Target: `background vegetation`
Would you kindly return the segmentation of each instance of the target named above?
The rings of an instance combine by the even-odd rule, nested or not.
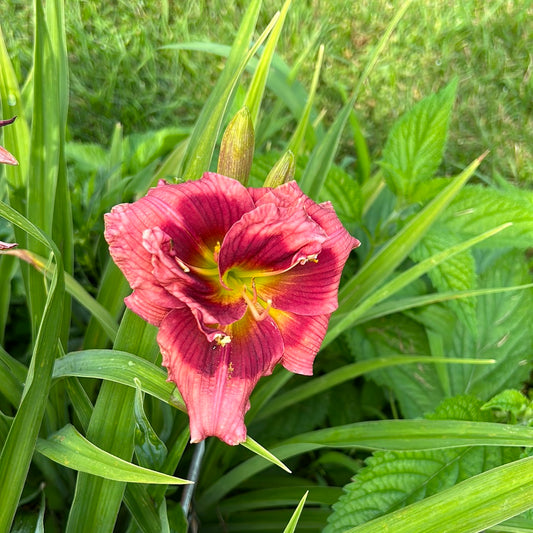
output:
[[[70,533],[102,531],[152,532],[194,530],[198,522],[201,531],[283,531],[302,496],[310,491],[297,531],[357,532],[442,533],[443,523],[453,533],[533,531],[533,403],[530,399],[533,295],[532,272],[533,198],[531,170],[531,9],[526,2],[361,2],[294,2],[286,17],[264,102],[251,81],[256,59],[241,77],[242,59],[280,5],[274,1],[220,2],[73,2],[35,0],[34,13],[28,2],[2,2],[0,20],[9,48],[0,47],[0,94],[3,118],[17,113],[18,121],[2,130],[1,144],[18,156],[19,167],[3,167],[0,183],[0,241],[20,243],[0,255],[0,531],[14,529]],[[249,183],[258,186],[289,144],[296,154],[296,176],[303,191],[317,201],[331,200],[343,224],[363,242],[345,267],[339,299],[311,379],[278,369],[257,384],[246,419],[249,434],[292,468],[292,476],[264,460],[265,452],[253,440],[232,448],[214,439],[189,447],[188,419],[178,393],[161,368],[155,329],[124,309],[123,298],[130,290],[102,240],[102,215],[115,204],[142,196],[159,179],[197,179],[206,168],[216,168],[217,144],[224,123],[246,100],[252,110],[262,106],[256,125],[256,152]],[[193,506],[181,505],[183,490],[171,475],[195,479]],[[313,74],[322,42],[326,47],[318,92],[312,101]],[[383,36],[396,27],[368,78],[363,74]],[[266,71],[275,29],[268,38],[256,72]],[[237,87],[232,109],[225,113],[233,81]],[[308,129],[304,102],[314,103]],[[188,466],[202,464],[197,477]],[[62,16],[66,7],[66,44]],[[67,71],[70,77],[68,117]]]
[[[417,0],[409,9],[364,88],[356,108],[361,125],[373,156],[378,156],[392,122],[424,96],[435,92],[456,75],[460,81],[445,162],[447,172],[462,168],[487,149],[492,152],[485,167],[519,183],[533,182],[533,85],[531,78],[533,67],[533,8],[528,0],[477,0],[434,2],[430,0]],[[67,35],[71,73],[69,138],[107,144],[117,121],[123,123],[125,135],[170,126],[191,126],[225,63],[222,58],[201,52],[165,50],[160,47],[176,42],[203,41],[230,44],[247,1],[199,0],[195,2],[134,0],[105,3],[90,1],[66,3]],[[400,3],[388,0],[297,0],[291,7],[276,51],[292,66],[305,50],[310,51],[301,64],[297,79],[309,87],[318,45],[323,42],[326,46],[317,104],[326,124],[331,123],[343,102],[343,94],[350,93],[374,46]],[[6,0],[0,7],[0,16],[19,79],[23,83],[32,65],[32,3],[22,0]],[[274,0],[265,0],[259,24],[262,28],[280,5]],[[342,152],[350,158],[351,148],[347,141]]]

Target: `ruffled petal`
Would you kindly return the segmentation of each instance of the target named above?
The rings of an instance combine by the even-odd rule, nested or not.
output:
[[[9,152],[4,148],[0,145],[0,163],[2,163],[16,166],[17,165],[19,164],[16,158]]]
[[[313,371],[313,362],[319,350],[327,330],[330,314],[311,316],[304,316],[272,309],[271,314],[275,320],[283,338],[284,348],[284,352],[281,363],[286,369],[294,373],[305,375],[312,375]]]
[[[13,248],[17,246],[19,245],[16,243],[8,243],[1,241],[0,242],[0,250],[5,250]]]
[[[145,230],[158,227],[170,236],[177,256],[184,264],[203,266],[207,256],[212,255],[217,242],[221,242],[226,232],[245,213],[255,206],[245,187],[237,181],[215,174],[208,174],[196,181],[170,185],[163,182],[157,187],[150,190],[146,196],[131,204],[121,204],[113,208],[111,212],[105,215],[105,237],[110,247],[110,252],[115,262],[123,272],[133,288],[152,281],[150,254],[143,245],[143,234]]]
[[[257,188],[252,194],[256,206],[258,206],[271,203],[280,207],[295,207],[303,205],[308,197],[303,193],[295,181],[291,181],[276,188]]]
[[[254,208],[254,203],[247,189],[239,181],[214,173],[205,173],[201,179],[178,184],[160,186],[150,191],[147,197],[155,203],[160,203],[162,209],[166,203],[179,221],[177,225],[171,217],[167,216],[166,222],[154,224],[150,227],[159,226],[173,239],[177,254],[185,263],[194,265],[203,264],[203,259],[206,249],[212,254],[216,245],[221,243],[225,235],[232,225],[241,218],[244,213]]]
[[[302,208],[280,208],[271,203],[260,206],[242,216],[240,220],[234,224],[225,237],[220,250],[219,267],[223,279],[226,272],[235,267],[237,275],[241,274],[249,277],[269,275],[287,270],[298,264],[318,255],[327,236],[320,226],[313,221]]]
[[[287,272],[274,276],[256,279],[257,293],[265,300],[270,299],[274,308],[305,315],[327,314],[333,312],[338,306],[337,296],[339,283],[343,268],[349,254],[353,247],[353,239],[345,230],[327,240],[323,245],[316,262],[308,262],[302,265],[297,265]]]
[[[190,419],[191,442],[198,442],[209,436],[216,436],[228,444],[235,445],[246,440],[246,428],[244,424],[244,416],[249,407],[249,395],[261,376],[269,374],[283,354],[283,343],[278,328],[270,317],[257,323],[248,312],[243,319],[226,328],[226,332],[231,338],[231,342],[223,345],[208,341],[203,333],[199,331],[194,317],[188,309],[172,311],[162,322],[157,339],[164,359],[162,364],[168,368],[169,379],[175,382],[186,404]]]
[[[132,294],[125,298],[125,303],[129,309],[154,326],[159,326],[164,317],[173,309],[177,308],[181,308],[186,305],[181,302],[162,288],[157,286],[153,286],[148,289],[136,288]]]
[[[223,287],[219,281],[218,268],[214,260],[206,261],[206,268],[202,269],[184,264],[177,256],[173,240],[160,228],[146,229],[143,235],[143,245],[152,255],[153,276],[161,286],[177,299],[185,303],[192,309],[201,310],[205,324],[221,324],[226,325],[242,318],[246,310],[246,305],[240,292]]]

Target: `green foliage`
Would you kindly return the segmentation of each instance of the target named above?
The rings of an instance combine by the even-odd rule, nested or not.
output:
[[[20,116],[1,141],[22,163],[2,174],[0,213],[7,222],[0,227],[2,240],[19,242],[19,249],[1,251],[0,269],[0,528],[60,531],[186,531],[188,521],[198,520],[204,531],[344,531],[350,526],[362,531],[480,531],[510,519],[505,527],[532,527],[526,512],[533,500],[531,400],[518,391],[528,389],[533,335],[529,322],[533,300],[530,249],[533,242],[533,195],[488,170],[479,153],[452,147],[458,136],[476,146],[453,117],[463,117],[466,81],[453,81],[434,95],[430,93],[452,76],[435,75],[430,87],[408,85],[410,91],[427,96],[389,127],[396,114],[412,105],[402,85],[405,61],[388,61],[402,39],[412,49],[416,33],[403,21],[429,20],[423,4],[405,2],[375,19],[375,5],[340,1],[327,20],[311,20],[315,33],[309,39],[300,28],[320,6],[285,2],[280,16],[257,0],[248,6],[201,2],[130,6],[136,22],[128,29],[122,8],[97,12],[94,3],[67,4],[65,17],[75,24],[66,37],[62,2],[36,2],[35,58],[0,43],[0,94],[3,112],[12,109]],[[295,153],[295,180],[318,202],[331,202],[344,225],[362,242],[343,274],[339,303],[311,379],[278,369],[257,385],[246,420],[250,436],[242,446],[230,447],[208,439],[203,456],[190,446],[185,403],[161,366],[153,327],[123,308],[129,288],[102,241],[102,215],[115,204],[135,200],[160,180],[197,179],[216,159],[220,133],[230,114],[245,102],[250,106],[257,134],[250,186],[259,186],[288,148]],[[500,37],[520,42],[523,20],[510,17],[521,8],[501,2],[492,9],[510,23]],[[336,50],[332,29],[349,43],[364,20],[381,39]],[[233,46],[195,41],[196,25],[235,35]],[[494,14],[467,1],[458,20],[464,25],[473,10],[481,32]],[[408,66],[421,82],[433,72],[422,53],[410,53]],[[191,514],[175,485],[194,478]],[[87,80],[81,66],[92,55],[101,59],[98,74]],[[134,107],[114,109],[119,85]],[[28,317],[33,333],[19,334],[20,316]],[[67,142],[67,80],[73,90]],[[17,85],[29,67],[33,60],[33,74],[22,91]],[[228,29],[228,17],[243,18],[240,30]],[[379,105],[367,92],[379,87],[385,97]],[[144,133],[131,133],[142,114]],[[32,515],[18,503],[29,503],[40,510]],[[521,177],[526,164],[509,172],[513,178]],[[7,2],[5,10],[13,18],[14,3]],[[358,8],[364,17],[345,16]],[[263,42],[261,58],[252,57]],[[383,127],[371,129],[384,115]],[[91,34],[106,35],[92,43]]]
[[[419,451],[375,452],[366,462],[366,467],[355,476],[353,482],[344,487],[345,493],[333,507],[334,511],[328,519],[327,533],[346,531],[351,528],[428,497],[482,472],[519,458],[520,451],[514,448],[470,447],[451,449]],[[492,417],[488,413],[481,410],[482,403],[471,397],[458,397],[445,401],[429,418],[436,420],[458,420],[491,421]]]
[[[455,81],[436,94],[425,98],[399,119],[392,128],[383,149],[383,158],[382,163],[386,180],[390,188],[396,195],[400,201],[411,200],[414,191],[419,184],[433,177],[440,165],[444,151],[448,133],[448,126],[457,88],[457,81]]]

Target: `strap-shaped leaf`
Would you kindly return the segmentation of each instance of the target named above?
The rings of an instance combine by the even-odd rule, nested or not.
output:
[[[324,347],[343,331],[357,321],[361,322],[364,315],[367,311],[371,310],[373,306],[394,294],[429,271],[437,265],[445,261],[508,228],[511,224],[507,223],[475,237],[450,247],[435,254],[396,276],[390,281],[372,293],[354,309],[342,315],[338,313],[328,333],[324,342]]]
[[[461,189],[466,182],[473,174],[483,158],[479,158],[472,163],[462,172],[452,180],[450,184],[429,203],[384,246],[380,249],[342,289],[339,294],[339,308],[332,318],[330,323],[329,342],[336,336],[342,331],[338,324],[345,319],[345,314],[353,310],[367,297],[372,294],[407,256]]]
[[[291,518],[291,519],[284,530],[284,533],[293,533],[296,531],[296,527],[305,504],[309,491],[307,491],[304,495],[300,501]]]
[[[55,273],[52,279],[39,326],[31,361],[29,374],[24,389],[21,402],[0,456],[0,492],[2,496],[2,504],[0,508],[0,531],[9,531],[24,486],[27,473],[33,454],[35,444],[42,421],[51,383],[53,366],[60,333],[64,291],[63,263],[61,255],[55,244],[41,231],[21,215],[9,206],[0,201],[0,215],[23,230],[48,247],[52,251],[56,264]]]
[[[281,460],[324,447],[334,447],[365,448],[387,450],[407,450],[442,449],[469,446],[533,446],[533,428],[481,422],[469,422],[454,420],[421,420],[391,420],[364,422],[319,430],[302,434],[287,440],[272,448],[271,452]],[[206,509],[212,506],[238,485],[269,466],[261,457],[254,457],[234,468],[221,477],[203,493],[198,502],[199,508]]]
[[[52,460],[69,468],[116,481],[139,483],[170,484],[187,484],[191,482],[133,464],[109,453],[97,447],[81,435],[72,425],[68,424],[47,439],[39,439],[36,446],[38,452]]]
[[[208,171],[215,145],[226,109],[237,83],[249,60],[264,41],[276,22],[276,15],[251,49],[246,53],[249,41],[254,28],[261,2],[256,0],[248,8],[233,46],[225,68],[214,89],[206,103],[196,123],[190,139],[185,157],[184,167],[180,177],[186,180],[200,178],[204,172]]]
[[[411,533],[415,531],[424,531],[424,533],[442,533],[444,524],[447,531],[458,533],[474,533],[485,530],[533,507],[533,457],[529,457],[493,469],[473,477],[437,494],[399,510],[347,531],[346,533],[380,533],[389,529],[397,533]]]
[[[58,378],[70,376],[99,378],[135,388],[135,379],[139,379],[141,390],[185,412],[185,406],[175,385],[167,380],[167,374],[163,369],[144,359],[133,354],[118,350],[95,349],[69,353],[55,362],[53,378]]]

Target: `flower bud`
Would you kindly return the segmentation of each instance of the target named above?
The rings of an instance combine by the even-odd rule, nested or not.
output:
[[[295,157],[291,150],[288,150],[275,164],[265,179],[264,186],[274,188],[286,183],[294,178],[295,170]]]
[[[250,113],[246,106],[240,109],[228,125],[222,138],[218,163],[217,173],[240,181],[243,185],[247,184],[252,164],[255,142],[253,125]]]

